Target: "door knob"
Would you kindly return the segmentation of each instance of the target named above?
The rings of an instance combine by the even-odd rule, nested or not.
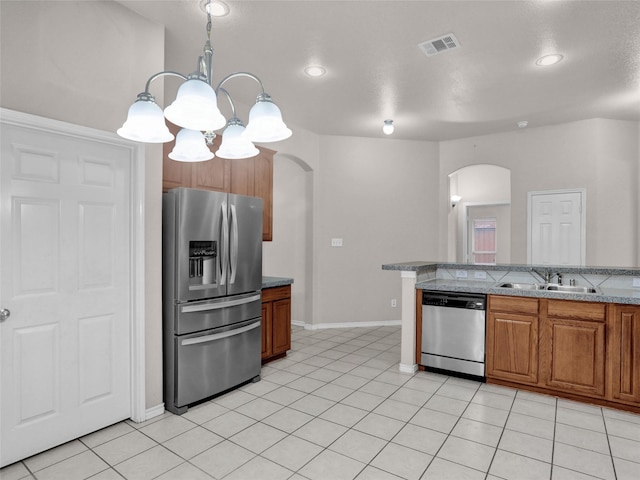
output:
[[[6,309],[0,309],[0,322],[4,321],[9,317],[11,313],[10,310]]]

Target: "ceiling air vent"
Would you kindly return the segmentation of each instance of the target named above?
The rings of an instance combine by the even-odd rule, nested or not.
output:
[[[420,49],[428,56],[432,56],[455,48],[459,48],[460,44],[454,34],[450,33],[450,34],[445,35],[419,44]]]

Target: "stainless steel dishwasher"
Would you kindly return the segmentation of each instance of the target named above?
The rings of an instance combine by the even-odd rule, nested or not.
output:
[[[485,329],[486,295],[478,294],[451,292],[429,291],[424,290],[422,301],[422,338],[421,365],[435,369],[462,374],[475,377],[485,377]]]

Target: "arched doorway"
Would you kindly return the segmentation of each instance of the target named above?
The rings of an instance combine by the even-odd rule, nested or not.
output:
[[[451,200],[448,218],[448,260],[461,263],[493,264],[498,263],[509,263],[511,258],[511,173],[509,169],[494,165],[483,164],[467,166],[449,174],[449,196]]]
[[[312,324],[313,241],[313,169],[303,160],[290,154],[278,153],[274,156],[273,200],[273,241],[263,243],[263,274],[269,276],[291,277],[295,280],[292,286],[292,324]]]

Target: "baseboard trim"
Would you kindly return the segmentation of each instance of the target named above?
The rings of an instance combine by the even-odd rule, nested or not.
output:
[[[417,372],[418,370],[418,365],[416,364],[410,365],[404,364],[400,363],[402,364],[399,364],[399,370],[401,373],[405,373],[412,374]]]
[[[158,416],[163,415],[165,412],[164,402],[160,404],[155,406],[147,409],[145,411],[145,417],[144,421],[146,421]]]
[[[291,321],[292,325],[303,327],[307,330],[316,330],[332,328],[349,328],[368,327],[395,326],[401,326],[402,322],[401,320],[389,320],[387,321],[352,322],[334,323],[308,324],[298,321]]]

